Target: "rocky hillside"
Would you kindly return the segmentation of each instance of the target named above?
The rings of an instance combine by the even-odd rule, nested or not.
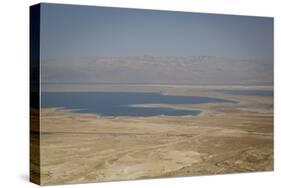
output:
[[[50,61],[42,63],[42,81],[46,83],[134,83],[151,84],[155,83],[170,84],[272,84],[273,80],[273,63],[260,60],[241,60],[231,59],[209,56],[172,57],[162,57],[144,56],[132,57],[102,57],[65,61]]]

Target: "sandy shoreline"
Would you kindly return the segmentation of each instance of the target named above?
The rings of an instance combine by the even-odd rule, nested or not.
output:
[[[142,117],[98,117],[93,114],[82,114],[55,108],[45,108],[41,110],[41,184],[54,184],[122,180],[148,178],[184,176],[244,172],[273,170],[273,98],[258,96],[229,96],[220,94],[216,96],[241,101],[237,104],[211,104],[189,105],[178,105],[177,108],[192,108],[203,109],[207,112],[199,116],[164,116]],[[193,94],[203,96],[209,94],[200,90],[189,90],[186,95]],[[182,89],[173,91],[173,93],[182,93]]]

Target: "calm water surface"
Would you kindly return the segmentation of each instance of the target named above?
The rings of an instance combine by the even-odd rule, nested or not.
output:
[[[132,107],[129,105],[144,104],[191,104],[214,103],[237,103],[234,101],[210,97],[190,96],[175,96],[163,95],[159,93],[126,92],[43,92],[41,96],[41,105],[43,108],[54,107],[60,107],[71,110],[75,112],[84,113],[94,113],[103,116],[146,116],[167,115],[171,116],[192,115],[197,115],[201,112],[198,110],[181,110],[169,108],[156,108],[136,107]]]

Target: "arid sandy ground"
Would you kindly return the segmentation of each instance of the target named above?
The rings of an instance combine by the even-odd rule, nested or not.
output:
[[[166,177],[199,175],[273,170],[273,97],[229,95],[213,91],[214,88],[191,87],[182,87],[156,86],[149,88],[132,86],[127,88],[122,88],[122,91],[160,91],[165,94],[171,95],[175,94],[180,95],[212,96],[240,101],[238,104],[177,105],[169,106],[175,108],[192,108],[204,110],[200,116],[173,116],[137,117],[99,117],[92,114],[81,114],[59,109],[50,108],[41,110],[41,184],[55,184],[119,180]],[[240,88],[257,89],[256,87],[241,86]],[[258,89],[269,89],[261,86]],[[164,106],[159,103],[153,106]],[[104,86],[101,90],[108,90]],[[100,90],[95,87],[94,91]]]

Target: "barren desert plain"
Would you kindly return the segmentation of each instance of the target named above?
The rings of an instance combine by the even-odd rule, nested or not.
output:
[[[246,95],[230,94],[219,91],[225,89],[255,91],[273,91],[272,86],[243,86],[239,85],[225,86],[159,85],[84,85],[71,86],[71,91],[107,91],[160,92],[165,95],[196,96],[208,96],[236,101],[237,103],[178,104],[154,104],[146,105],[142,107],[166,107],[178,109],[191,109],[202,110],[198,116],[158,116],[140,117],[118,116],[106,117],[88,113],[78,113],[62,108],[41,108],[40,141],[40,153],[41,171],[33,165],[34,173],[40,174],[39,178],[41,185],[95,182],[136,179],[202,175],[263,171],[273,171],[273,96],[261,95]],[[52,85],[52,87],[44,87],[46,91],[60,91],[67,92],[69,86],[64,87]],[[31,134],[37,134],[35,129]]]

